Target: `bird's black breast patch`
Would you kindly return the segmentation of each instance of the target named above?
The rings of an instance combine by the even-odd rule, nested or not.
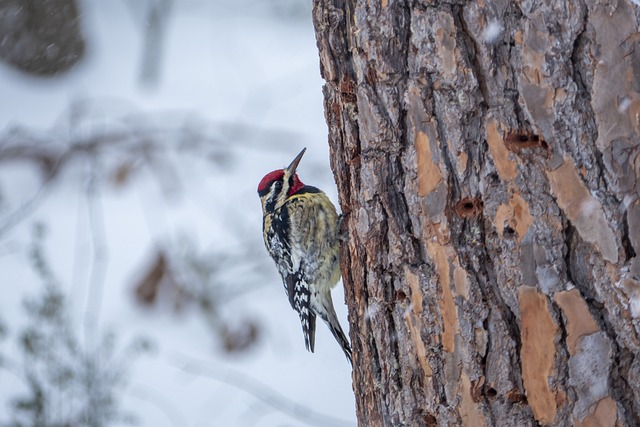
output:
[[[271,225],[273,230],[279,237],[282,244],[288,247],[290,243],[289,236],[287,231],[289,226],[289,213],[287,205],[285,203],[280,210],[273,215],[273,219]]]

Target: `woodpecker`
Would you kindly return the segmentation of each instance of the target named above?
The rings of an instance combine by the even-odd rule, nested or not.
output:
[[[263,177],[258,186],[258,194],[261,201],[263,213],[263,236],[266,248],[279,270],[290,305],[299,315],[303,331],[306,349],[314,353],[316,316],[324,320],[351,364],[352,360],[350,344],[342,329],[335,312],[330,291],[340,279],[339,258],[339,217],[334,206],[325,193],[315,187],[303,184],[297,175],[296,170],[306,150],[305,147],[286,168],[272,171]]]

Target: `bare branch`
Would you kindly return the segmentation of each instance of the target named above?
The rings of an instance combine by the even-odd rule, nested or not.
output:
[[[305,424],[322,427],[352,427],[351,422],[320,413],[281,394],[271,388],[248,376],[227,369],[223,370],[210,363],[181,354],[176,354],[170,363],[179,369],[193,374],[207,377],[244,391],[277,411]]]
[[[151,404],[160,410],[164,414],[171,424],[176,427],[188,425],[187,419],[177,406],[173,404],[171,399],[166,398],[151,388],[139,383],[134,383],[127,389],[127,393],[137,398],[145,401]]]
[[[107,272],[108,258],[108,248],[105,242],[106,238],[104,219],[104,215],[99,194],[99,190],[97,182],[97,174],[99,166],[98,158],[92,158],[88,184],[86,190],[86,195],[88,207],[88,212],[93,253],[92,266],[88,283],[87,299],[85,304],[84,319],[86,345],[92,346],[92,340],[96,336],[102,303],[104,284]]]

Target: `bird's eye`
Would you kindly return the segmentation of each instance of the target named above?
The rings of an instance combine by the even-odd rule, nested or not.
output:
[[[275,184],[275,189],[280,189],[282,186],[282,181],[275,181],[274,186]]]

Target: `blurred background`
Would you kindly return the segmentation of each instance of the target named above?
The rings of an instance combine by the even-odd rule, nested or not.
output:
[[[318,324],[315,355],[306,351],[298,318],[290,307],[277,272],[263,245],[257,184],[265,173],[287,165],[305,145],[308,149],[299,169],[302,180],[325,190],[334,203],[338,203],[330,167],[318,61],[309,0],[0,0],[0,426],[355,426],[355,409],[348,361],[324,324]],[[348,326],[341,284],[332,294],[342,325]]]

